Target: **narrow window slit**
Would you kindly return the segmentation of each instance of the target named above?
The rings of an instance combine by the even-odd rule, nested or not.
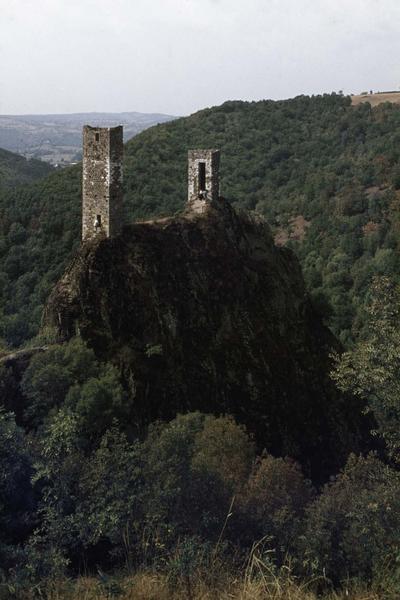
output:
[[[206,189],[206,166],[205,162],[199,162],[198,165],[198,179],[199,193],[205,191]]]

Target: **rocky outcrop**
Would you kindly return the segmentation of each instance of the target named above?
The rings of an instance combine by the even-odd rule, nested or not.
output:
[[[360,407],[354,400],[340,397],[329,378],[330,354],[338,344],[314,311],[306,293],[298,261],[289,249],[275,247],[267,224],[259,218],[236,212],[222,199],[218,205],[209,206],[203,214],[184,213],[175,218],[132,224],[118,238],[97,240],[84,244],[49,298],[43,317],[43,326],[57,328],[60,338],[65,339],[79,333],[101,358],[110,360],[119,366],[132,403],[132,423],[140,430],[156,418],[169,418],[180,412],[195,410],[216,413],[231,413],[255,434],[258,445],[278,454],[286,454],[300,459],[308,472],[314,475],[329,472],[340,466],[350,450],[357,449],[362,424]]]

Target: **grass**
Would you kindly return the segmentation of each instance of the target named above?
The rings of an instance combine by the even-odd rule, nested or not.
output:
[[[352,97],[352,104],[357,105],[363,102],[369,102],[373,107],[378,105],[384,102],[388,102],[397,104],[400,103],[400,93],[395,93],[385,93],[361,95],[356,95]]]
[[[233,576],[229,582],[223,579],[212,587],[200,578],[194,581],[189,595],[187,586],[184,581],[173,586],[166,576],[148,572],[144,572],[119,580],[110,580],[108,584],[93,578],[81,578],[75,581],[63,581],[52,583],[35,595],[33,591],[17,596],[9,596],[10,600],[15,597],[21,600],[30,600],[34,598],[42,598],[48,600],[110,600],[115,598],[119,600],[395,600],[399,594],[388,595],[384,592],[357,588],[344,589],[340,592],[333,592],[322,595],[318,595],[310,589],[308,584],[301,584],[294,581],[282,579],[267,580],[263,578],[254,581],[236,580]]]
[[[144,569],[130,576],[108,576],[102,573],[97,577],[84,577],[45,582],[31,588],[19,591],[0,587],[0,600],[111,600],[115,599],[120,600],[397,600],[400,596],[398,585],[391,581],[390,573],[382,573],[381,579],[368,588],[359,584],[345,584],[340,591],[327,591],[318,593],[318,588],[327,590],[329,582],[321,578],[304,582],[294,576],[289,566],[282,567],[278,572],[267,557],[263,559],[256,544],[251,554],[244,572],[223,568],[218,559],[213,570],[196,569],[190,576],[172,578],[171,575]]]

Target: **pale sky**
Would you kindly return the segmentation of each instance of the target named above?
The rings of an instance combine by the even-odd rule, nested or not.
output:
[[[141,111],[182,115],[232,99],[250,100],[287,98],[300,94],[313,94],[342,90],[346,93],[374,90],[400,89],[400,0],[0,0],[0,114]]]

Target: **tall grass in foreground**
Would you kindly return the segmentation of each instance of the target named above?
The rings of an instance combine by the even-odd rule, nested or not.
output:
[[[166,576],[144,572],[120,580],[116,579],[110,580],[108,584],[92,578],[82,578],[73,583],[69,581],[50,583],[46,589],[42,588],[40,592],[27,592],[17,596],[9,595],[1,595],[2,600],[16,598],[20,600],[30,600],[34,598],[42,598],[46,600],[109,600],[113,599],[124,600],[398,600],[399,594],[395,592],[388,592],[364,588],[360,586],[344,589],[340,592],[333,592],[320,595],[308,589],[308,584],[300,584],[288,578],[262,579],[255,581],[238,581],[233,578],[229,580],[223,578],[212,587],[200,577],[196,578],[193,582],[190,596],[185,582],[179,582],[175,585],[171,585]]]
[[[179,576],[147,570],[140,571],[133,575],[108,576],[100,572],[98,577],[83,577],[73,580],[68,579],[44,582],[28,590],[20,590],[0,587],[0,600],[181,600],[399,600],[400,590],[395,580],[390,578],[389,573],[383,573],[380,581],[376,581],[370,587],[354,583],[345,584],[340,591],[326,591],[330,583],[322,578],[303,581],[293,575],[290,567],[286,566],[278,570],[267,559],[263,559],[255,546],[244,572],[223,569],[217,558],[215,570],[206,571],[199,569],[188,575]]]

